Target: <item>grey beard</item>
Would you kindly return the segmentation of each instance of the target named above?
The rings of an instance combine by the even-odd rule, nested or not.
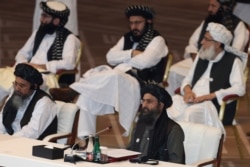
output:
[[[22,97],[18,95],[13,95],[12,103],[13,105],[16,109],[20,108],[23,103],[24,99]]]
[[[216,54],[215,51],[215,49],[213,45],[211,46],[207,49],[205,49],[202,47],[199,52],[199,57],[203,60],[208,60],[209,61],[214,59]]]

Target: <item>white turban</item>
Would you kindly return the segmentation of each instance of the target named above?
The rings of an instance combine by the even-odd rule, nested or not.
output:
[[[233,38],[233,36],[229,30],[224,26],[221,24],[211,22],[211,23],[208,24],[206,31],[208,31],[214,40],[224,44],[225,45],[224,50],[228,52],[232,53],[237,56],[242,60],[243,65],[243,69],[245,69],[248,59],[248,54],[230,46],[230,44]]]
[[[215,41],[222,43],[225,45],[230,45],[230,44],[232,40],[233,36],[229,30],[224,26],[221,24],[211,22],[211,23],[208,24],[206,31],[208,31]]]

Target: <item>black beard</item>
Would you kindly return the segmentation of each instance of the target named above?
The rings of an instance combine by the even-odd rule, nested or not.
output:
[[[144,123],[146,125],[153,125],[153,124],[155,121],[157,117],[157,115],[161,112],[158,110],[150,110],[149,112],[147,108],[142,108],[144,109],[141,109],[140,113],[141,111],[141,113],[139,117],[138,123]],[[146,111],[148,112],[145,112]]]
[[[134,42],[139,42],[145,34],[148,29],[148,24],[146,23],[142,33],[141,35],[136,35],[136,32],[140,30],[135,29],[131,31],[132,34],[132,38]]]
[[[219,9],[217,13],[214,15],[209,14],[206,19],[206,20],[209,24],[209,22],[221,23],[222,17],[222,11],[223,13],[222,9]]]
[[[132,38],[134,42],[138,42],[142,39],[143,35],[137,36],[139,35],[134,35],[133,31],[132,33]]]
[[[50,23],[46,24],[41,23],[38,30],[38,33],[46,35],[44,34],[52,34],[56,31],[57,27],[58,26],[55,26],[51,21]]]

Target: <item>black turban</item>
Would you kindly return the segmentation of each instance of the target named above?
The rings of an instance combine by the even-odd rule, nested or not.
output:
[[[148,85],[144,85],[146,86],[142,88],[141,93],[141,98],[143,98],[144,94],[148,93],[154,96],[155,97],[165,105],[165,108],[167,108],[171,106],[173,102],[172,103],[172,99],[168,92],[163,88],[155,84],[146,84]]]
[[[154,13],[153,9],[150,8],[146,6],[140,5],[131,5],[133,6],[129,6],[125,11],[126,16],[129,18],[131,16],[141,16],[147,19],[153,19]]]
[[[29,82],[33,85],[33,84],[37,84],[39,86],[43,83],[43,79],[41,74],[38,70],[31,66],[27,64],[21,63],[19,64],[15,67],[14,75],[23,79]]]
[[[56,1],[48,1],[44,2],[41,2],[40,5],[41,9],[46,13],[54,17],[60,18],[60,26],[64,26],[67,23],[69,14],[70,14],[70,10],[68,8],[64,3]]]
[[[232,7],[235,6],[236,2],[235,4],[235,0],[216,0],[222,5],[224,5],[228,7]]]

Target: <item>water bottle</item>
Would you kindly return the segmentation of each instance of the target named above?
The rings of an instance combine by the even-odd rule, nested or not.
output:
[[[94,147],[92,153],[93,151],[93,158],[94,162],[100,162],[101,160],[101,152],[99,140],[99,136],[95,136],[94,141]]]

